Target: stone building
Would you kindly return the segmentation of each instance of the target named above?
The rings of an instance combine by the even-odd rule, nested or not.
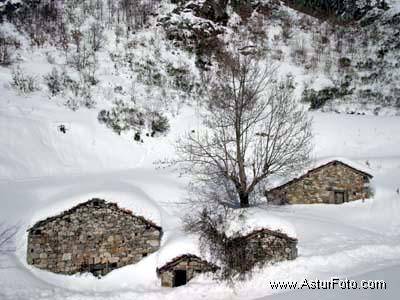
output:
[[[161,279],[161,285],[164,287],[177,287],[185,284],[198,274],[202,273],[211,272],[215,272],[217,269],[217,267],[195,255],[190,254],[186,254],[177,257],[173,259],[160,268],[157,268],[157,274]]]
[[[286,260],[294,260],[297,256],[297,243],[296,234],[293,227],[288,223],[278,218],[271,216],[267,211],[256,208],[248,208],[245,218],[240,212],[235,211],[235,215],[231,218],[232,231],[228,229],[225,233],[226,237],[226,248],[230,251],[229,255],[225,257],[225,264],[232,266],[239,264],[250,270],[255,266],[278,262]],[[158,256],[160,261],[158,263],[157,274],[161,280],[162,287],[177,287],[185,284],[198,274],[219,271],[221,266],[211,263],[207,256],[202,255],[199,244],[199,239],[195,234],[192,238],[184,237],[186,238],[178,237],[177,241],[168,241],[160,251]],[[269,223],[270,227],[266,227]]]
[[[237,256],[244,258],[249,266],[251,267],[257,264],[273,263],[288,260],[294,260],[297,256],[298,253],[297,248],[297,239],[289,236],[279,231],[272,230],[265,228],[261,229],[255,230],[244,236],[238,236],[231,239],[232,248],[240,249],[237,254]]]
[[[348,164],[338,160],[333,160],[308,171],[307,173],[284,184],[269,190],[265,192],[268,201],[273,204],[309,204],[318,203],[339,204],[350,201],[369,198],[371,194],[369,186],[370,180],[373,176]]]
[[[104,275],[114,269],[138,262],[143,258],[159,249],[162,231],[160,227],[143,217],[133,215],[131,211],[119,207],[114,203],[109,203],[100,199],[92,199],[58,215],[38,222],[28,230],[27,263],[36,267],[56,273],[71,274],[82,272],[90,272],[96,276]]]

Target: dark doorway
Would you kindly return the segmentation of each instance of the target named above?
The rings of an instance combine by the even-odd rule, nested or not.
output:
[[[187,274],[186,270],[175,270],[174,273],[174,283],[173,287],[176,287],[184,285],[187,283]]]
[[[335,200],[335,204],[341,204],[345,202],[345,193],[340,191],[336,191],[334,192]]]

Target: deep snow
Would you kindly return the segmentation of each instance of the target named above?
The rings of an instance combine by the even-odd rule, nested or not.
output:
[[[174,154],[173,143],[181,133],[197,128],[201,123],[194,108],[184,105],[170,110],[171,132],[165,137],[149,138],[143,143],[136,143],[129,134],[118,135],[96,121],[98,111],[82,108],[75,112],[65,109],[61,99],[49,99],[44,92],[36,92],[27,96],[19,95],[10,87],[11,69],[0,67],[0,192],[1,198],[0,231],[11,226],[18,226],[16,237],[0,247],[0,300],[70,299],[74,300],[111,299],[178,299],[189,295],[193,299],[249,299],[262,298],[305,299],[328,298],[371,299],[378,298],[397,299],[399,294],[400,262],[400,195],[396,190],[400,188],[400,118],[387,116],[365,116],[328,113],[311,113],[314,120],[314,159],[318,161],[336,157],[343,157],[365,168],[373,175],[374,199],[335,206],[329,205],[297,205],[271,208],[261,202],[256,209],[262,215],[273,217],[264,224],[271,225],[271,220],[280,220],[273,224],[281,226],[283,219],[292,235],[296,232],[299,242],[299,257],[293,261],[280,263],[257,271],[253,278],[232,288],[215,282],[207,276],[200,276],[185,286],[174,289],[161,288],[155,268],[182,254],[198,251],[196,236],[186,236],[183,232],[180,218],[185,211],[179,202],[187,196],[186,185],[188,180],[171,170],[162,168],[153,162]],[[42,271],[27,265],[25,259],[27,229],[37,221],[71,207],[93,197],[105,198],[153,220],[162,226],[164,232],[161,249],[136,264],[116,270],[99,280],[90,275],[63,276]],[[389,282],[387,291],[365,291],[361,293],[311,291],[307,293],[272,290],[267,282],[281,280],[326,279],[333,276],[367,279],[385,279]],[[162,59],[177,64],[182,62],[193,68],[193,60],[178,51],[175,55],[165,50],[166,45],[156,38],[156,45],[148,46],[148,41],[157,36],[157,32],[146,32],[136,37],[144,46],[135,53],[135,59],[142,61],[153,55],[154,49],[161,48]],[[19,64],[39,77],[47,73],[53,68],[46,60],[46,53],[40,49],[22,51]],[[108,71],[113,69],[109,62],[103,61],[98,75],[104,79],[95,96],[107,97],[107,92],[119,83],[127,90],[131,81],[122,69],[120,76]],[[313,88],[327,85],[323,76],[305,75],[302,68],[282,63],[281,70],[283,74],[291,72],[300,86],[306,82],[308,77],[314,77]],[[144,87],[138,84],[136,97],[145,99]],[[109,107],[111,103],[105,99],[97,99],[99,108]],[[69,131],[63,135],[57,128],[64,123]],[[148,98],[155,99],[161,95],[156,89]],[[47,48],[61,65],[56,50]],[[116,51],[117,46],[111,43],[106,46]],[[149,103],[155,107],[161,103]],[[287,57],[289,50],[284,48]],[[390,0],[393,5],[398,1]]]
[[[89,118],[86,113],[70,113],[55,105],[24,99],[19,102],[1,101],[0,110],[2,116],[0,151],[3,163],[1,171],[0,192],[3,204],[0,216],[3,226],[18,224],[19,230],[15,240],[11,241],[0,254],[0,299],[156,299],[160,298],[175,299],[190,294],[193,299],[253,299],[283,291],[273,291],[268,285],[269,280],[301,280],[305,278],[328,278],[332,276],[354,276],[400,264],[400,196],[395,191],[400,185],[400,133],[400,120],[394,117],[379,117],[313,113],[315,133],[315,158],[323,158],[340,155],[364,165],[368,164],[374,179],[375,199],[336,206],[324,205],[297,205],[281,207],[269,207],[261,203],[257,209],[293,224],[299,240],[299,257],[294,261],[280,263],[258,271],[252,279],[231,289],[204,276],[195,279],[186,286],[174,289],[161,288],[155,269],[175,256],[190,251],[193,245],[183,235],[180,218],[184,210],[178,202],[186,197],[186,179],[167,169],[159,168],[151,163],[172,153],[173,147],[170,143],[184,130],[197,127],[192,108],[184,109],[179,118],[188,123],[174,123],[170,135],[153,143],[135,144],[130,140],[117,136]],[[59,212],[93,196],[102,196],[117,202],[126,207],[150,216],[162,225],[165,232],[160,250],[136,264],[116,270],[99,280],[90,275],[70,276],[56,275],[27,266],[25,262],[26,229],[39,219]],[[57,131],[50,116],[62,111],[63,120],[71,123],[71,130],[64,135]],[[400,272],[394,267],[390,280],[396,280]],[[298,297],[292,291],[286,297]],[[82,159],[79,154],[90,158]],[[114,166],[109,169],[107,162]]]

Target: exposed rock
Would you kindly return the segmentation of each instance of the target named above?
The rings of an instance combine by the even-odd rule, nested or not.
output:
[[[324,18],[329,18],[335,15],[338,21],[354,21],[359,20],[364,17],[367,13],[375,8],[383,10],[389,9],[387,3],[383,0],[374,0],[370,1],[358,0],[316,0],[284,0],[284,3],[290,6],[303,12],[311,14],[315,17]]]

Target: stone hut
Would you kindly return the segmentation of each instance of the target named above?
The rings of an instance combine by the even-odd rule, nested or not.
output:
[[[27,263],[36,267],[56,273],[71,274],[82,272],[90,272],[96,276],[105,275],[114,269],[138,262],[143,258],[159,249],[162,230],[159,226],[141,216],[133,215],[131,211],[119,207],[114,203],[110,203],[100,199],[93,199],[76,206],[58,215],[38,222],[28,230]]]
[[[339,204],[356,200],[369,198],[371,194],[369,184],[373,176],[344,162],[337,160],[333,160],[323,164],[310,170],[303,175],[287,182],[282,185],[266,191],[265,195],[270,203],[275,204],[312,204],[316,203]]]
[[[231,239],[231,248],[237,249],[237,256],[245,260],[249,266],[253,266],[257,264],[274,263],[287,260],[294,260],[298,255],[297,246],[298,240],[279,231],[272,230],[265,228],[255,230],[243,236],[236,236]]]
[[[177,287],[185,284],[198,274],[202,273],[211,272],[215,272],[218,268],[214,265],[206,261],[195,255],[190,254],[187,254],[176,257],[166,264],[160,268],[157,268],[157,274],[161,279],[161,285],[164,287]]]

